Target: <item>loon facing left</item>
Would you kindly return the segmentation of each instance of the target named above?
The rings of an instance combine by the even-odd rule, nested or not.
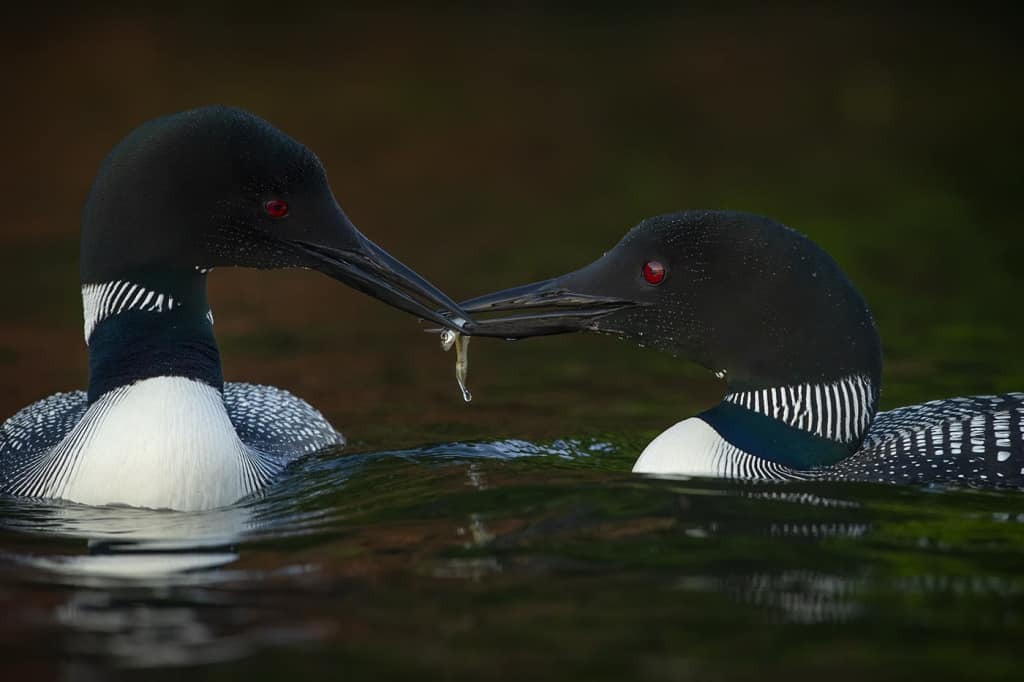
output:
[[[450,298],[360,234],[334,199],[322,164],[310,150],[255,115],[229,107],[207,107],[158,118],[142,125],[117,145],[102,164],[85,204],[81,229],[81,280],[89,371],[89,390],[54,395],[23,409],[0,427],[0,492],[21,496],[64,499],[92,505],[113,504],[198,511],[230,504],[266,486],[289,462],[304,454],[345,444],[344,438],[309,403],[274,387],[224,382],[206,291],[206,275],[217,266],[315,269],[402,310],[460,332],[469,318]]]

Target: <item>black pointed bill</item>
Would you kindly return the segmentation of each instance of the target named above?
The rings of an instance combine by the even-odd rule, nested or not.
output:
[[[570,275],[512,288],[477,297],[460,303],[467,313],[475,316],[471,328],[464,332],[473,336],[486,336],[514,339],[592,330],[600,319],[610,313],[637,305],[635,301],[614,297],[590,294],[573,291],[569,284]],[[477,315],[489,315],[482,318]]]
[[[399,309],[463,334],[472,326],[469,315],[462,307],[425,279],[352,228],[357,238],[349,245],[337,248],[304,241],[291,242],[313,260],[316,269],[358,290]]]

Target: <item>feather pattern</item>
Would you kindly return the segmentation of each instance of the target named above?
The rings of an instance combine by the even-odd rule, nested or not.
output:
[[[169,295],[165,295],[128,281],[118,280],[97,284],[87,284],[82,287],[84,322],[84,334],[87,345],[96,326],[106,319],[130,310],[138,310],[148,312],[166,312],[180,306],[182,302]]]
[[[872,422],[877,402],[877,390],[868,378],[860,375],[851,375],[829,383],[810,383],[730,393],[725,396],[725,401],[741,406],[817,436],[844,443],[854,442],[861,438]]]
[[[0,492],[33,497],[60,498],[90,504],[121,503],[139,506],[188,510],[208,509],[229,504],[266,486],[290,462],[302,455],[344,444],[344,438],[311,406],[282,389],[248,384],[226,384],[223,395],[208,385],[178,377],[157,377],[112,390],[90,405],[84,392],[58,394],[28,407],[0,426]]]

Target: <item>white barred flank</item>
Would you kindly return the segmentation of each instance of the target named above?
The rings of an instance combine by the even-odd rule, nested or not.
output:
[[[770,480],[803,479],[807,477],[791,468],[761,457],[753,455],[733,445],[724,439],[720,439],[712,451],[711,455],[718,477],[735,479],[756,480]]]
[[[793,479],[868,481],[884,483],[945,484],[1024,488],[1024,392],[998,395],[959,397],[900,408],[875,415],[859,451],[834,464],[799,471],[733,445],[700,417],[686,419],[665,430],[642,451],[632,471],[645,474],[707,476],[756,480]],[[772,408],[771,391],[747,395],[749,405]],[[829,393],[843,395],[844,388],[821,390],[823,415]],[[791,417],[795,402],[778,407],[780,418],[784,408]],[[833,415],[843,415],[843,402],[833,404]],[[806,387],[793,387],[794,394],[806,395]],[[810,401],[818,406],[816,391],[810,391]],[[797,409],[797,423],[805,415]]]
[[[20,496],[45,498],[58,496],[66,482],[79,453],[91,437],[97,425],[102,422],[109,410],[123,398],[129,387],[120,387],[109,392],[89,410],[71,431],[44,457],[39,459],[12,476],[7,485],[8,492]]]
[[[100,284],[87,284],[82,287],[84,318],[84,336],[87,344],[96,326],[105,319],[129,310],[137,310],[149,312],[165,312],[182,305],[171,296],[156,292],[134,283],[119,280]]]
[[[636,473],[723,477],[735,479],[770,480],[802,479],[808,477],[803,473],[786,466],[752,454],[735,446],[723,438],[708,424],[700,418],[688,418],[669,428],[652,441],[643,451],[632,469]]]
[[[828,384],[807,383],[796,385],[732,393],[725,396],[725,401],[738,405],[780,421],[790,426],[824,438],[839,442],[851,442],[861,437],[869,427],[873,416],[872,408],[875,389],[867,378],[859,375],[852,375]]]

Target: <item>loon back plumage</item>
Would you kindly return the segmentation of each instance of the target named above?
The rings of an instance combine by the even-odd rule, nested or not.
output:
[[[868,305],[834,260],[808,238],[765,217],[725,211],[689,211],[646,219],[596,262],[562,276],[477,297],[461,304],[470,313],[495,315],[477,322],[472,334],[510,338],[583,331],[610,334],[694,360],[726,380],[728,389],[721,403],[666,430],[646,447],[633,469],[639,472],[757,478],[827,478],[904,483],[936,483],[1024,487],[1024,394],[954,398],[877,414],[881,383],[881,343]]]
[[[89,350],[89,391],[58,395],[31,405],[0,426],[0,493],[66,499],[93,504],[115,503],[186,510],[206,509],[229,504],[266,486],[292,459],[313,451],[345,444],[342,437],[317,410],[285,391],[263,386],[224,383],[206,290],[207,274],[216,266],[315,269],[400,309],[462,332],[469,318],[452,300],[358,232],[338,205],[319,159],[308,149],[258,117],[237,109],[212,106],[163,117],[144,123],[119,143],[104,161],[83,207],[81,271],[85,339]]]
[[[861,450],[849,458],[821,471],[820,475],[834,478],[882,482],[971,484],[984,487],[1024,487],[1024,392],[999,395],[963,397],[933,401],[880,413],[871,426]]]

